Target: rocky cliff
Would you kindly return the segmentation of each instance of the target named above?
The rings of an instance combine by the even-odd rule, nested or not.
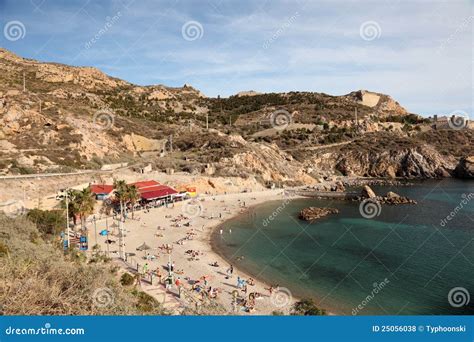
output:
[[[339,96],[310,92],[271,93],[243,92],[228,98],[208,98],[190,85],[176,88],[161,85],[139,86],[107,75],[93,67],[77,67],[22,58],[4,49],[0,49],[0,174],[16,174],[99,169],[103,164],[122,162],[151,164],[158,169],[170,169],[224,176],[256,177],[262,184],[313,184],[322,178],[340,174],[357,176],[423,178],[455,176],[472,178],[473,134],[470,129],[435,131],[426,119],[409,112],[388,95],[362,90]]]

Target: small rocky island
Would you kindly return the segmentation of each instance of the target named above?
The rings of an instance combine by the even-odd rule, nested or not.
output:
[[[336,214],[340,211],[339,210],[335,208],[324,208],[312,207],[309,207],[302,209],[299,214],[299,218],[306,221],[313,222],[316,220],[331,214]]]
[[[362,192],[360,200],[368,199],[372,199],[382,204],[396,205],[403,204],[417,204],[416,201],[404,196],[401,196],[391,191],[386,194],[386,196],[377,196],[373,190],[367,185],[365,185],[362,190]]]

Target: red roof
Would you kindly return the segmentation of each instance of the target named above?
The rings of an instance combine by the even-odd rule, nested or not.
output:
[[[130,185],[134,185],[139,189],[156,186],[161,184],[153,180],[148,180],[150,181],[141,181],[133,183]]]
[[[113,185],[107,185],[103,184],[95,185],[97,184],[94,184],[90,185],[91,192],[95,194],[108,194],[112,192],[114,188]]]
[[[156,185],[154,186],[138,188],[139,193],[141,194],[147,192],[153,191],[160,190],[164,187],[167,187],[164,185]]]
[[[155,199],[178,193],[177,191],[170,187],[163,185],[162,185],[158,187],[154,187],[154,190],[150,191],[142,192],[140,196],[144,199],[149,200]]]

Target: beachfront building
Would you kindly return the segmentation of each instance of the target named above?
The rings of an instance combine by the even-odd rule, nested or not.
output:
[[[97,200],[104,200],[108,198],[113,191],[114,189],[113,185],[99,184],[91,184],[90,186],[91,192],[95,194]]]
[[[157,205],[161,205],[167,203],[173,202],[179,197],[179,193],[174,189],[168,186],[164,185],[156,185],[156,186],[143,189],[139,189],[140,194],[141,198],[143,204]]]
[[[154,180],[148,180],[144,181],[139,181],[128,185],[134,185],[137,189],[140,195],[140,201],[135,206],[138,211],[145,206],[159,206],[168,203],[183,200],[189,197],[188,192],[181,193],[169,186],[161,184]],[[111,197],[114,190],[113,185],[98,184],[90,185],[91,190],[95,195],[97,200],[105,200]],[[119,211],[119,205],[118,201],[112,199],[112,204],[116,211]]]
[[[178,191],[173,188],[166,185],[161,184],[153,180],[148,181],[142,181],[131,184],[136,186],[140,194],[141,198],[141,203],[144,205],[150,205],[154,206],[158,205],[162,205],[166,203],[173,202],[178,199],[179,195]]]

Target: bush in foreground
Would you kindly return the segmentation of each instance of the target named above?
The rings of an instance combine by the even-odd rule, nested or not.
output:
[[[139,292],[121,285],[116,271],[112,265],[106,262],[86,263],[83,258],[75,257],[75,253],[64,254],[57,244],[52,244],[49,239],[44,239],[34,224],[24,217],[11,219],[0,213],[0,244],[3,248],[0,257],[0,314],[9,315],[121,315],[166,314],[162,307],[154,298],[145,296]]]

